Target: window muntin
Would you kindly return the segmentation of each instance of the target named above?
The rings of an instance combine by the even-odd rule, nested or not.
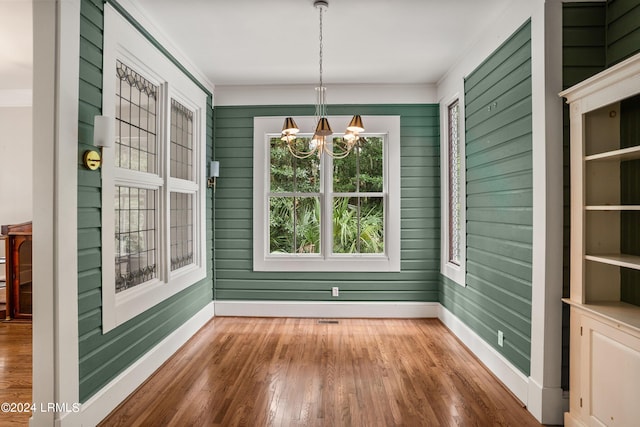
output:
[[[321,158],[315,155],[302,159],[297,158],[290,153],[286,143],[278,135],[269,138],[270,189],[269,196],[269,254],[311,254],[322,255],[325,250],[332,254],[385,254],[384,240],[385,228],[384,209],[386,197],[384,190],[384,135],[370,135],[360,140],[349,155],[343,159]],[[300,135],[296,141],[304,151],[311,140],[311,135]],[[331,223],[333,238],[323,244],[323,223],[325,228]],[[327,173],[323,172],[323,167],[330,171],[330,180],[326,182]],[[342,137],[328,137],[331,144]],[[330,218],[325,221],[322,214],[329,214]],[[322,203],[331,203],[323,208]]]
[[[453,264],[460,265],[460,180],[460,161],[459,138],[458,130],[459,128],[459,101],[457,100],[448,106],[448,136],[447,140],[448,144],[448,180],[449,198],[448,202],[449,206],[448,225],[449,232],[448,247],[448,261]]]
[[[157,277],[157,270],[156,237],[157,233],[156,222],[157,191],[148,189],[122,186],[116,186],[114,203],[115,215],[115,288],[117,293],[141,284]]]
[[[193,207],[193,194],[170,192],[170,267],[172,271],[194,263],[194,235],[193,216],[194,212]]]
[[[193,112],[176,100],[172,98],[171,103],[170,155],[170,169],[171,177],[188,180],[193,180]]]
[[[116,152],[116,167],[124,168],[144,172],[155,173],[157,166],[157,143],[156,139],[157,101],[159,88],[132,68],[120,61],[116,61],[116,142],[115,146]]]

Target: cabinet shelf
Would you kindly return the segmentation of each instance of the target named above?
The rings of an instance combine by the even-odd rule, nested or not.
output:
[[[622,267],[638,270],[640,270],[640,256],[625,254],[594,254],[590,255],[585,255],[585,259],[590,261],[597,262]]]
[[[569,299],[563,299],[564,302],[570,305],[609,320],[618,324],[624,325],[640,333],[640,307],[635,305],[617,301],[613,302],[609,301],[596,301],[583,304]]]
[[[640,159],[640,146],[634,146],[632,147],[616,150],[585,156],[585,161],[624,161],[631,160]]]

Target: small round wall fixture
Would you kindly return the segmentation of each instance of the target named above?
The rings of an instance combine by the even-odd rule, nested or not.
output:
[[[96,170],[100,167],[101,163],[101,158],[100,154],[96,151],[92,150],[86,150],[83,156],[83,162],[84,166],[91,170]]]

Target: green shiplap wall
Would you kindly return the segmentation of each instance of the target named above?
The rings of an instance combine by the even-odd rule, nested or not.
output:
[[[467,209],[466,288],[454,283],[442,276],[440,302],[525,374],[530,373],[532,228],[532,141],[531,30],[529,21],[516,32],[465,79],[466,187]],[[504,332],[504,348],[497,345],[498,329]]]
[[[439,214],[439,118],[438,105],[368,105],[346,106],[330,105],[330,113],[337,115],[401,115],[401,273],[313,273],[291,272],[254,272],[252,268],[252,236],[253,118],[257,116],[301,116],[314,114],[313,106],[258,106],[216,107],[214,111],[216,160],[220,160],[220,174],[216,195],[215,235],[216,239],[216,277],[215,294],[217,300],[288,300],[335,301],[330,292],[332,286],[340,286],[340,301],[438,301],[440,231]]]
[[[609,0],[606,5],[607,41],[607,65],[611,66],[639,52],[640,52],[640,0]]]
[[[563,89],[566,89],[606,69],[606,3],[563,3]],[[569,265],[570,223],[570,166],[569,147],[570,143],[569,122],[569,106],[564,102],[563,115],[563,155],[564,174],[564,218],[563,297],[569,297]]]
[[[80,402],[84,402],[125,369],[186,321],[213,299],[211,274],[205,279],[104,335],[101,328],[102,311],[101,306],[101,186],[99,171],[88,171],[81,164],[82,152],[92,147],[93,129],[93,116],[101,113],[102,89],[103,2],[99,0],[81,0],[80,52],[78,173],[78,301]],[[211,190],[207,195],[207,271],[212,270],[212,219]],[[209,96],[207,123],[207,158],[211,158],[213,125],[212,121],[211,96]]]
[[[598,73],[606,68],[606,3],[602,3],[584,2],[586,3],[563,3],[563,69],[562,84],[564,90]],[[567,104],[563,102],[563,297],[569,297],[570,283],[570,155],[569,108]],[[569,390],[569,337],[570,311],[568,305],[563,304],[562,365],[562,374],[561,385],[564,390]]]

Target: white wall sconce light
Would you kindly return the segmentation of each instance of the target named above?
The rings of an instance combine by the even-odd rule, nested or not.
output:
[[[109,148],[113,146],[115,137],[114,122],[112,117],[106,116],[94,116],[94,132],[93,145],[99,148],[99,152],[94,150],[88,150],[84,152],[83,161],[84,166],[91,170],[96,170],[102,165],[102,152],[103,148]]]
[[[219,175],[219,161],[210,161],[209,172],[208,178],[207,181],[207,187],[209,188],[213,188],[214,192],[215,192],[216,183],[216,179]]]

